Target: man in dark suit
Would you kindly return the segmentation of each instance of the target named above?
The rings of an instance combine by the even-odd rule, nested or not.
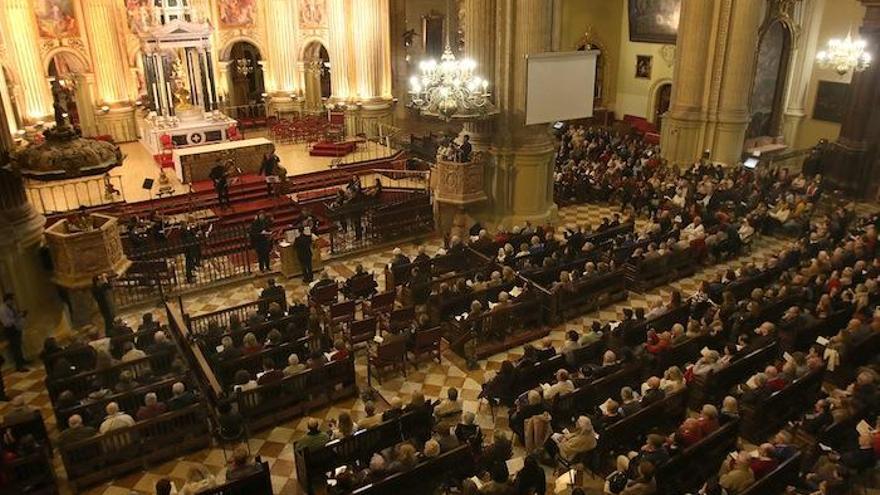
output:
[[[303,270],[303,281],[307,283],[311,282],[313,279],[312,256],[312,241],[311,230],[307,226],[294,240],[294,246],[298,260]]]
[[[472,150],[472,146],[470,142],[470,135],[464,135],[462,144],[460,145],[458,150],[460,162],[467,162],[471,161]]]
[[[212,181],[217,194],[218,202],[221,208],[225,208],[230,206],[228,173],[225,165],[218,160],[209,173],[209,177]]]
[[[263,313],[267,313],[270,302],[277,302],[281,307],[282,311],[286,312],[288,306],[285,289],[277,284],[274,278],[270,278],[267,282],[267,287],[262,290],[260,296],[260,311]]]
[[[261,272],[270,270],[270,255],[272,246],[271,237],[271,222],[262,210],[251,224],[249,233],[251,244],[257,255],[259,264],[259,268]]]

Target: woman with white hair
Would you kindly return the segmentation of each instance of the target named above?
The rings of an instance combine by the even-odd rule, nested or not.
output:
[[[555,458],[557,454],[564,460],[568,462],[574,461],[578,456],[594,449],[597,444],[597,439],[590,419],[586,416],[580,416],[575,423],[575,428],[571,431],[567,433],[556,433],[552,435],[545,445],[546,449],[551,456]]]
[[[144,421],[160,415],[166,412],[167,408],[166,404],[158,401],[158,396],[154,393],[150,392],[145,395],[144,401],[144,405],[139,408],[136,415],[138,421]]]
[[[283,372],[285,376],[290,376],[304,372],[306,370],[306,366],[300,362],[299,356],[295,353],[291,353],[288,358],[288,365],[284,368]]]

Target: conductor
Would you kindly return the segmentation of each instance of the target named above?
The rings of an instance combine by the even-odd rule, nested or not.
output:
[[[221,208],[225,208],[230,206],[229,191],[229,179],[226,165],[222,163],[218,160],[214,167],[210,170],[209,177],[213,182],[215,190],[217,194],[218,202]]]
[[[267,271],[270,269],[270,255],[272,246],[271,239],[271,221],[266,217],[265,213],[261,211],[251,224],[249,234],[251,245],[257,254],[260,272]]]
[[[304,227],[301,234],[294,239],[294,245],[299,263],[303,269],[303,278],[304,282],[309,283],[313,280],[312,255],[312,244],[311,227]]]

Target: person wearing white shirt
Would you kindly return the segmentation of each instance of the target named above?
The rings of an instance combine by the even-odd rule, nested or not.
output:
[[[748,244],[751,240],[751,239],[755,232],[755,230],[750,224],[747,218],[743,218],[740,225],[738,229],[738,234],[742,242]]]
[[[107,415],[99,428],[99,432],[102,434],[115,430],[132,426],[135,424],[135,420],[129,415],[119,410],[119,405],[115,402],[110,402],[105,408]]]
[[[575,389],[573,382],[569,378],[568,371],[561,369],[556,372],[556,378],[557,382],[545,390],[544,395],[544,399],[549,401],[559,396],[563,396],[572,393]]]
[[[702,226],[701,218],[698,216],[693,219],[693,222],[686,226],[681,232],[682,237],[690,242],[696,240],[703,239],[705,236],[705,232],[703,224]]]

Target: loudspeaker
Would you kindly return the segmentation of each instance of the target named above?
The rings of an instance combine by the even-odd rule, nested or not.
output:
[[[151,190],[153,186],[154,182],[154,179],[150,178],[145,178],[142,185],[142,188],[146,190]]]

